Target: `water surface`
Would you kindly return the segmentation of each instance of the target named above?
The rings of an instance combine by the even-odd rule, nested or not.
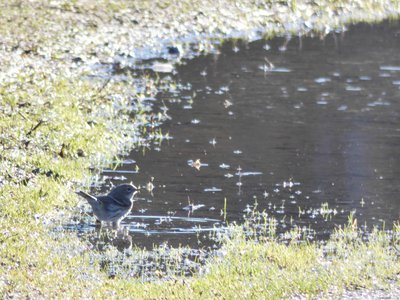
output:
[[[136,174],[132,162],[118,167],[120,173],[106,172],[106,176],[124,176],[122,181],[145,185],[153,179],[154,188],[151,193],[145,190],[141,192],[130,216],[125,221],[137,245],[161,244],[202,246],[198,240],[224,224],[224,205],[228,222],[241,222],[245,214],[253,209],[256,202],[258,210],[264,210],[279,220],[279,229],[286,230],[295,226],[312,228],[316,233],[316,238],[326,237],[336,225],[345,224],[350,213],[354,212],[359,224],[383,226],[399,219],[400,155],[400,25],[385,23],[378,26],[358,25],[343,33],[333,33],[325,37],[295,37],[251,42],[228,42],[221,46],[220,52],[185,61],[171,73],[158,72],[159,78],[172,77],[179,85],[161,93],[153,102],[156,110],[166,106],[171,119],[161,127],[164,133],[168,132],[171,138],[131,153],[129,158],[135,160],[140,169]],[[114,179],[114,185],[122,182]]]

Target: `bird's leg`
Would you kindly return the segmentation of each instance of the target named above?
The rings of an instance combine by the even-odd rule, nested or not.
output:
[[[118,230],[120,227],[120,221],[116,221],[118,222],[112,222],[112,227],[114,230]]]

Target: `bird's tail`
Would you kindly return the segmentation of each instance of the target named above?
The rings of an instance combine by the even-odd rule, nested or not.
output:
[[[86,199],[89,203],[91,205],[95,204],[96,202],[97,204],[97,198],[87,193],[82,191],[79,191],[75,193],[81,196]]]

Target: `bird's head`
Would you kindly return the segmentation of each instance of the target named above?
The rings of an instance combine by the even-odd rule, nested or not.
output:
[[[115,187],[108,195],[124,203],[129,204],[132,202],[132,198],[136,192],[139,190],[132,184],[123,184]]]

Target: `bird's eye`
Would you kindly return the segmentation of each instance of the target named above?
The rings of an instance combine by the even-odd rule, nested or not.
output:
[[[127,190],[129,193],[132,189],[131,188],[127,188]]]

